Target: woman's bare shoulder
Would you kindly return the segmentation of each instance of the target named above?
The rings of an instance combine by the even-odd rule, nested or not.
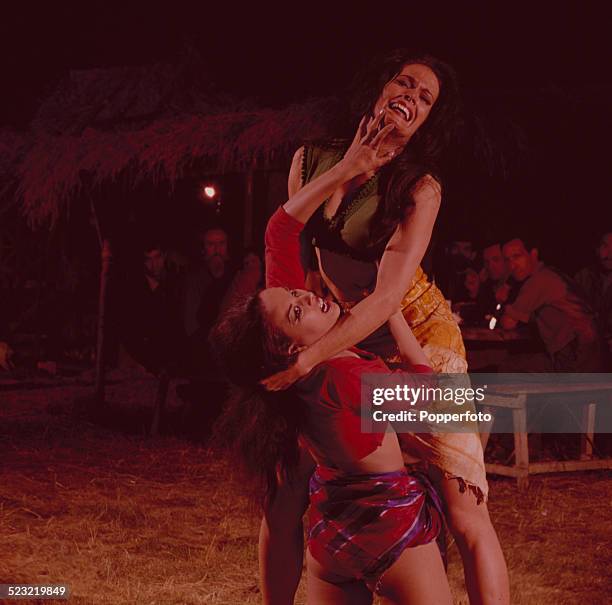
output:
[[[413,185],[411,193],[416,203],[423,202],[433,202],[440,203],[442,195],[442,186],[440,181],[433,175],[429,173],[426,173],[418,179],[416,183]]]

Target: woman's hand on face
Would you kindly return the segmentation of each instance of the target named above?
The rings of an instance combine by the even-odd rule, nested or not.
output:
[[[368,174],[376,171],[393,159],[398,150],[383,150],[383,143],[394,128],[392,124],[387,125],[380,129],[380,125],[383,117],[383,110],[371,118],[363,117],[352,142],[341,161],[348,171],[351,178],[364,174]]]

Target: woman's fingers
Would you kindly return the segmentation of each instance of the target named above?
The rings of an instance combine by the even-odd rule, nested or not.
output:
[[[367,131],[367,125],[369,121],[368,114],[364,114],[358,126],[353,142],[354,143],[361,141]]]
[[[383,164],[388,162],[391,161],[396,154],[396,150],[391,150],[380,157],[383,159]]]
[[[375,148],[379,148],[384,140],[394,128],[394,124],[390,124],[385,126],[375,135],[370,144],[371,147]]]
[[[393,124],[383,126],[384,110],[382,110],[373,116],[367,114],[362,117],[358,130],[353,141],[345,155],[347,161],[352,162],[363,172],[367,173],[373,170],[377,170],[385,164],[392,160],[398,151],[397,149],[382,151],[382,145],[389,135],[395,128]],[[265,387],[270,388],[270,384],[266,383]]]
[[[285,390],[302,377],[302,375],[293,366],[285,370],[278,372],[260,381],[260,384],[265,387],[266,390],[273,391]]]
[[[365,134],[361,141],[362,144],[370,144],[370,142],[376,135],[379,126],[383,116],[384,110],[381,110],[374,116],[370,118],[367,125]]]
[[[390,151],[376,157],[376,168],[377,170],[381,168],[388,163],[394,158],[396,154],[395,150]]]

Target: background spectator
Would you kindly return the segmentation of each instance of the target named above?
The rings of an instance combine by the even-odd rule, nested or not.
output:
[[[120,286],[117,290],[116,311],[118,315],[119,338],[129,355],[151,373],[157,375],[163,371],[174,373],[178,371],[185,347],[185,340],[181,320],[180,290],[178,276],[167,267],[167,254],[164,246],[156,241],[144,246],[139,268],[133,271],[127,271]]]
[[[510,276],[509,269],[503,256],[500,243],[496,242],[484,248],[482,252],[483,268],[480,275],[481,281],[477,299],[479,311],[483,318],[496,314],[501,315],[497,309],[497,305],[502,305],[510,303],[515,299],[519,289],[519,283]]]
[[[227,232],[219,226],[214,226],[203,231],[199,236],[199,254],[190,267],[185,278],[184,303],[184,328],[188,337],[205,342],[209,331],[219,313],[221,304],[235,274],[230,258]]]
[[[594,316],[585,300],[578,294],[576,286],[565,275],[554,269],[546,266],[539,260],[538,250],[517,237],[505,243],[503,247],[503,254],[513,278],[522,284],[516,300],[512,304],[506,306],[501,321],[502,328],[515,328],[519,322],[527,323],[533,321],[550,357],[550,371],[596,372],[602,370],[601,343],[597,333]],[[526,371],[536,368],[525,367]]]

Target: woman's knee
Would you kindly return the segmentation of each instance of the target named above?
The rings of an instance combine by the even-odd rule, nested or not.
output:
[[[478,503],[476,495],[469,489],[461,491],[456,479],[444,479],[443,495],[445,502],[447,524],[455,539],[469,545],[476,541],[493,530],[487,506],[485,502]]]
[[[462,541],[468,545],[473,543],[491,531],[492,527],[486,504],[482,503],[478,505],[474,502],[473,507],[469,507],[461,508],[450,506],[447,511],[447,524],[454,538],[458,541]]]

